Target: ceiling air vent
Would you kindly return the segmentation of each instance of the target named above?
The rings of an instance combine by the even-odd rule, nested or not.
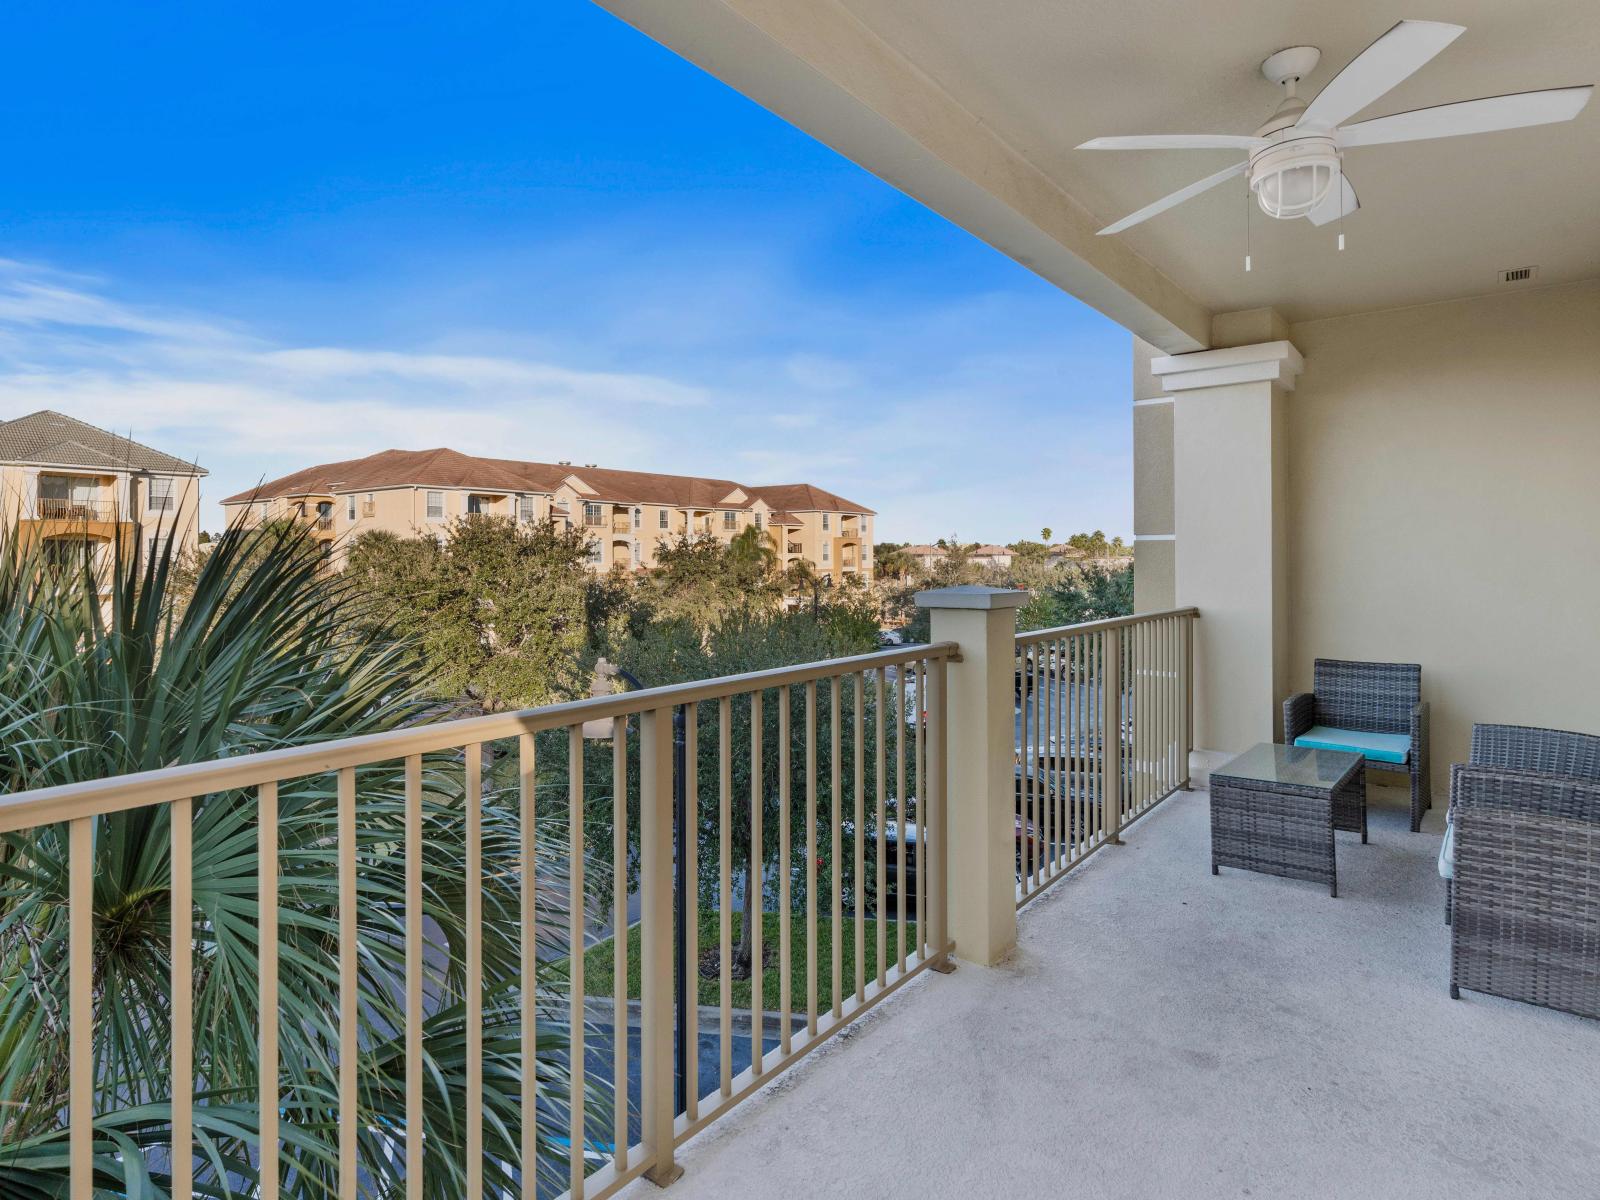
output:
[[[1505,284],[1527,282],[1535,278],[1538,270],[1537,266],[1525,266],[1518,268],[1503,270],[1498,273],[1498,281]]]

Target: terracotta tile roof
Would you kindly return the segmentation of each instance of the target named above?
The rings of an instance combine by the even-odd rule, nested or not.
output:
[[[869,515],[876,515],[874,511],[809,483],[762,486],[751,490],[775,509],[781,509],[787,512],[824,511],[839,511]]]
[[[305,494],[360,491],[395,486],[475,487],[511,491],[546,491],[549,478],[515,470],[537,465],[471,457],[445,447],[422,451],[387,450],[362,458],[318,465],[263,483],[224,499],[222,504]]]
[[[7,421],[0,421],[0,461],[35,463],[43,465],[107,470],[130,470],[196,476],[208,474],[203,468],[87,423],[51,410],[43,410]]]
[[[358,491],[397,486],[483,489],[551,494],[569,479],[576,479],[593,491],[579,494],[586,501],[707,509],[750,509],[759,498],[775,510],[774,521],[796,523],[793,512],[820,509],[864,513],[872,512],[819,488],[804,484],[757,488],[724,479],[468,456],[447,448],[419,451],[386,450],[363,458],[318,465],[259,485],[224,499],[222,504],[317,493]]]

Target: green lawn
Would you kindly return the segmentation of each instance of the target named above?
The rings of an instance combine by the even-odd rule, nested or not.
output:
[[[585,993],[595,999],[611,995],[614,987],[613,940],[608,938],[591,946],[585,954]],[[764,914],[762,936],[769,961],[763,977],[763,1007],[776,1011],[780,1003],[780,966],[778,953],[781,919],[778,914]],[[796,914],[791,928],[791,1006],[801,1014],[805,1011],[807,988],[804,914]],[[819,915],[817,928],[818,1013],[832,1008],[832,921]],[[855,922],[849,917],[842,922],[842,975],[845,997],[855,991]],[[640,928],[636,925],[628,930],[628,998],[641,998],[641,971]],[[702,954],[719,941],[719,914],[714,911],[699,912],[699,949]],[[869,916],[866,926],[865,978],[868,983],[876,978],[876,924]],[[699,1004],[715,1006],[720,1004],[720,979],[700,977]],[[732,980],[732,1003],[735,1008],[750,1008],[751,980]],[[897,925],[891,918],[886,925],[886,969],[892,969],[897,960]],[[905,928],[907,955],[915,952],[915,923],[908,919]],[[732,913],[732,938],[736,944],[742,928],[742,913]],[[566,975],[565,959],[546,966],[558,978]]]

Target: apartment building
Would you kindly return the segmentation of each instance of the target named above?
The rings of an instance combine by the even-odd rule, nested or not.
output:
[[[725,479],[476,457],[442,448],[418,451],[386,450],[363,458],[313,466],[224,499],[229,523],[289,519],[308,523],[336,566],[351,538],[366,531],[382,530],[406,536],[441,528],[450,520],[480,512],[532,523],[549,518],[590,535],[590,563],[597,571],[654,566],[658,544],[684,533],[708,533],[726,542],[752,526],[766,533],[783,568],[803,559],[823,577],[872,579],[872,510],[808,483],[754,487]]]
[[[75,555],[86,541],[92,546],[98,563],[108,563],[117,544],[127,553],[150,553],[175,539],[178,550],[191,550],[197,542],[200,481],[208,473],[199,466],[58,412],[43,410],[10,420],[0,420],[0,528],[14,532],[23,544],[42,542],[47,554]]]

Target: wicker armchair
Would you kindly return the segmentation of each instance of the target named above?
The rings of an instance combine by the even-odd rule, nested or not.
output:
[[[1518,731],[1548,749],[1571,751],[1553,765],[1587,769],[1589,779],[1495,766],[1459,764],[1452,769],[1451,814],[1455,845],[1450,995],[1456,999],[1464,988],[1593,1017],[1600,1017],[1600,772],[1595,769],[1600,739],[1540,730]]]
[[[1314,662],[1313,692],[1292,695],[1283,706],[1285,744],[1292,745],[1316,725],[1369,733],[1403,735],[1408,738],[1404,764],[1368,759],[1367,769],[1400,771],[1409,774],[1411,787],[1411,831],[1419,831],[1423,813],[1431,806],[1428,703],[1421,699],[1421,669],[1419,664],[1377,663],[1319,659]]]
[[[1503,773],[1530,773],[1600,783],[1600,737],[1544,728],[1494,724],[1477,724],[1473,727],[1467,767],[1493,768]],[[1454,825],[1455,798],[1461,763],[1452,768],[1450,813],[1445,840],[1440,852],[1440,872],[1446,879],[1445,924],[1451,924],[1452,916],[1456,831]]]

